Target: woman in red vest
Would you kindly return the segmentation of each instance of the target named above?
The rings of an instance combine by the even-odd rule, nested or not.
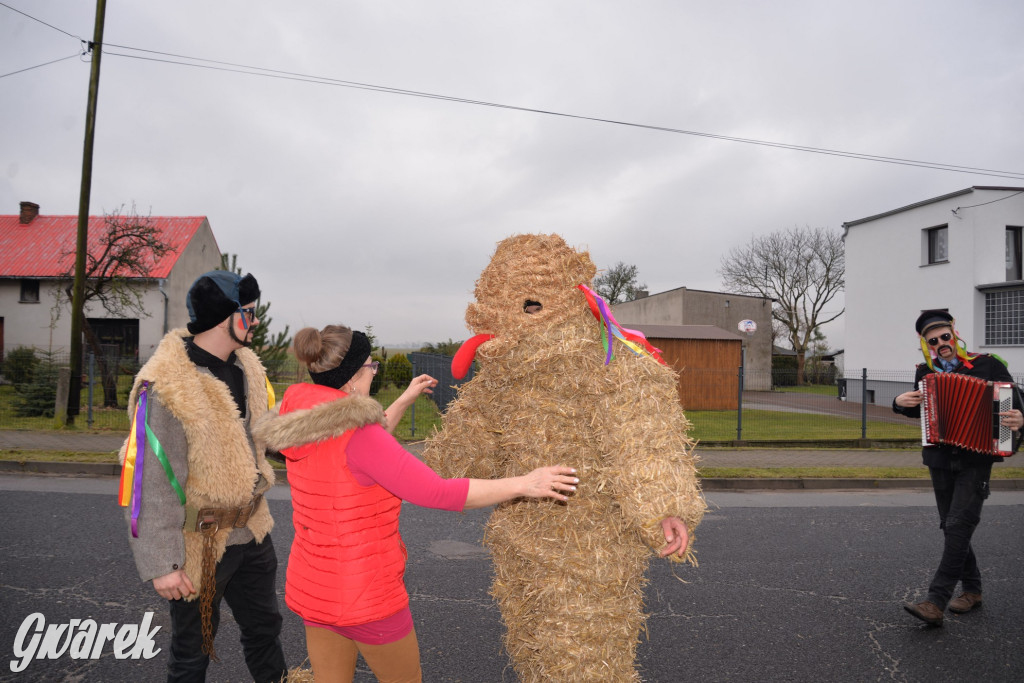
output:
[[[379,363],[370,360],[371,345],[365,334],[337,324],[322,329],[306,328],[296,333],[294,345],[297,358],[308,367],[313,384],[295,384],[286,390],[278,413],[257,426],[257,433],[287,458],[295,534],[287,567],[286,604],[304,620],[309,657],[317,683],[351,682],[359,653],[381,681],[421,681],[419,651],[403,579],[407,553],[398,531],[402,500],[426,507],[455,511],[488,506],[518,497],[550,497],[565,502],[578,481],[573,468],[563,466],[541,467],[524,476],[499,479],[443,479],[406,450],[389,434],[420,393],[429,393],[437,381],[424,374],[414,379],[407,390],[386,411],[368,393]]]

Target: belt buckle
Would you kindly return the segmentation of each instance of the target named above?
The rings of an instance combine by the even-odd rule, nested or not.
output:
[[[215,508],[203,508],[199,510],[197,517],[197,531],[207,536],[214,536],[219,529],[220,525],[216,513]]]

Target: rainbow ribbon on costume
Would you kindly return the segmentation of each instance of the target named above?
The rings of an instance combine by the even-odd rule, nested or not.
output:
[[[146,443],[148,443],[164,470],[172,487],[175,491],[181,504],[185,504],[186,497],[175,475],[162,446],[148,425],[147,417],[148,397],[148,382],[144,381],[140,389],[126,448],[125,460],[122,468],[119,493],[119,504],[123,507],[132,506],[131,517],[131,528],[133,537],[138,538],[138,519],[141,511],[142,493],[142,482],[144,467]]]
[[[640,331],[624,328],[616,321],[604,299],[584,284],[577,286],[584,294],[593,315],[603,327],[601,337],[605,352],[605,365],[609,364],[614,357],[612,339],[616,338],[635,354],[650,356],[662,364],[668,365],[660,355],[660,350],[651,345]]]

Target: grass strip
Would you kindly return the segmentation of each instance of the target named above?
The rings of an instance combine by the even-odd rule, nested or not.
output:
[[[118,463],[118,455],[117,451],[103,452],[80,452],[57,450],[9,449],[0,451],[0,460],[22,462],[59,462],[98,463],[105,464]],[[285,469],[285,465],[271,458],[267,459],[275,469]]]
[[[929,479],[928,469],[923,466],[917,467],[782,467],[762,468],[740,467],[708,467],[699,469],[699,473],[702,478],[752,478],[775,479],[827,478],[860,479]],[[993,468],[991,475],[991,479],[1024,479],[1024,468],[1008,467]]]

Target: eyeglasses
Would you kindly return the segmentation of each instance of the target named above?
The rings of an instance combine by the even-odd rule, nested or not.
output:
[[[372,374],[376,375],[380,365],[380,361],[373,361],[364,365],[360,366],[366,368],[371,368]]]
[[[934,347],[938,345],[940,339],[944,342],[949,342],[952,338],[952,333],[943,333],[938,337],[928,338],[927,341],[929,345]]]
[[[256,306],[246,308],[238,307],[238,312],[242,314],[242,321],[245,329],[248,329],[249,325],[254,321],[256,313]]]

